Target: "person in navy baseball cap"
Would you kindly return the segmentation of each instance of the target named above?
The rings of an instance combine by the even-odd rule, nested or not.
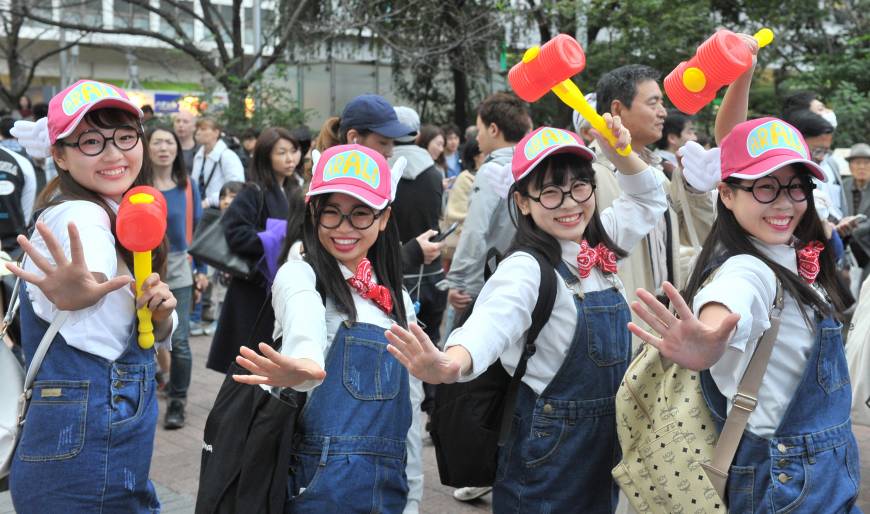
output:
[[[347,104],[341,114],[340,130],[348,129],[367,130],[392,139],[408,135],[413,129],[400,122],[391,104],[379,95],[365,94],[356,97]]]

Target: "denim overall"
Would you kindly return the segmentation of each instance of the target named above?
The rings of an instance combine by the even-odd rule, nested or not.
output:
[[[159,512],[160,505],[149,477],[158,410],[155,394],[154,349],[144,350],[137,345],[137,332],[135,322],[125,352],[114,362],[69,346],[59,333],[55,337],[36,377],[21,440],[17,448],[10,475],[10,488],[15,509],[19,514],[74,513],[136,513]],[[28,365],[48,325],[34,313],[26,291],[23,287],[20,294],[21,331],[24,353]]]
[[[500,449],[497,476],[493,494],[493,512],[498,513],[612,513],[617,508],[617,489],[610,472],[621,456],[616,434],[615,417],[615,395],[628,365],[630,350],[630,338],[626,325],[630,319],[627,303],[615,288],[582,294],[575,293],[574,300],[577,311],[577,323],[572,342],[561,367],[540,396],[524,383],[520,384],[511,435],[506,445]],[[556,269],[570,288],[579,291],[580,283],[563,262]]]
[[[386,349],[387,343],[383,328],[375,325],[345,321],[340,327],[329,350],[325,364],[326,377],[323,383],[311,392],[301,414],[299,434],[295,435],[288,488],[290,495],[285,509],[286,513],[401,513],[405,507],[408,491],[405,473],[406,459],[406,440],[411,421],[408,372]]]
[[[766,439],[745,430],[731,467],[726,492],[730,514],[763,512],[776,513],[861,513],[856,505],[859,483],[859,453],[850,423],[851,390],[841,331],[842,326],[831,317],[823,319],[816,317],[816,341],[809,356],[803,377],[773,437]],[[701,374],[702,389],[715,421],[721,430],[726,414],[726,400],[716,386],[708,370]]]

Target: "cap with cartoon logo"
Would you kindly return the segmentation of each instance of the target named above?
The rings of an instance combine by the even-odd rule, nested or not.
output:
[[[53,97],[49,102],[48,115],[48,132],[50,144],[55,144],[57,140],[65,137],[72,133],[87,113],[97,108],[116,108],[124,110],[141,119],[143,115],[142,111],[132,101],[124,90],[112,85],[93,80],[79,80]]]
[[[383,209],[393,199],[393,188],[391,180],[391,172],[386,160],[379,152],[360,145],[352,144],[334,146],[324,151],[316,163],[306,201],[317,195],[333,193],[343,193],[355,197],[375,209]]]
[[[739,123],[721,142],[721,180],[731,177],[753,180],[766,176],[787,165],[801,164],[816,178],[822,181],[826,180],[823,170],[812,160],[808,146],[799,131],[791,125],[777,118],[767,117]]]
[[[562,153],[571,153],[590,161],[595,159],[595,153],[586,146],[578,135],[572,132],[552,127],[541,127],[526,135],[515,147],[511,165],[513,177],[515,182],[520,180],[531,172],[542,160],[551,155]]]

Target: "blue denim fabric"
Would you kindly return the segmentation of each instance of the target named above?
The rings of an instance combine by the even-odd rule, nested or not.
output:
[[[192,358],[189,346],[189,339],[191,308],[193,286],[181,287],[171,290],[177,301],[176,311],[178,318],[178,325],[173,333],[171,340],[172,344],[171,357],[170,378],[168,392],[168,397],[175,399],[186,399],[191,380],[192,366]]]
[[[14,506],[19,514],[39,514],[63,512],[144,513],[160,511],[160,505],[149,477],[158,410],[155,394],[154,349],[144,350],[137,345],[137,332],[134,324],[124,353],[114,362],[70,347],[59,333],[55,338],[37,375],[21,439],[11,468],[10,489]],[[28,365],[48,325],[35,314],[25,291],[22,287],[20,307],[23,348]]]
[[[497,475],[493,493],[493,511],[498,514],[511,513],[612,513],[616,509],[618,489],[611,476],[611,470],[621,456],[615,429],[615,395],[629,362],[630,338],[626,325],[630,318],[627,304],[621,294],[614,288],[574,297],[578,314],[577,324],[570,348],[560,369],[539,397],[525,384],[521,383],[510,440],[500,451]],[[578,279],[561,263],[557,270],[570,286]]]
[[[375,325],[345,322],[336,335],[326,360],[326,380],[310,393],[301,415],[299,432],[294,441],[288,489],[290,495],[284,511],[289,514],[337,512],[348,513],[401,513],[407,501],[408,486],[405,474],[407,433],[411,424],[411,409],[408,373],[387,351],[384,329]]]
[[[805,372],[780,424],[772,438],[767,439],[745,431],[730,470],[726,493],[730,513],[861,513],[856,505],[859,483],[859,455],[850,420],[851,390],[841,331],[842,325],[829,317],[815,321],[816,342],[808,358]],[[703,372],[701,379],[705,397],[720,431],[726,415],[726,402],[708,372]]]

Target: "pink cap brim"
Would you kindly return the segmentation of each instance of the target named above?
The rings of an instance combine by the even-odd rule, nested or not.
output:
[[[732,177],[741,179],[752,180],[758,179],[771,174],[777,170],[788,165],[801,164],[816,178],[823,182],[827,181],[826,177],[820,166],[813,161],[801,158],[795,158],[781,155],[777,155],[760,161],[745,169],[738,173],[729,174],[726,178]]]
[[[122,98],[105,98],[92,103],[84,107],[67,125],[64,131],[51,138],[50,143],[53,144],[58,140],[70,135],[77,128],[81,121],[87,113],[98,108],[118,108],[126,111],[136,116],[141,120],[144,115],[140,108],[130,101]]]
[[[356,198],[372,208],[380,210],[385,208],[390,200],[372,194],[368,189],[351,184],[345,183],[319,187],[315,190],[310,190],[306,195],[306,203],[311,197],[315,196],[333,193],[338,193],[347,194]]]
[[[585,158],[590,161],[595,161],[595,154],[590,148],[583,146],[566,145],[562,146],[555,146],[546,150],[536,157],[528,166],[521,175],[515,178],[515,183],[521,180],[537,167],[544,159],[552,155],[567,153],[577,155]]]

